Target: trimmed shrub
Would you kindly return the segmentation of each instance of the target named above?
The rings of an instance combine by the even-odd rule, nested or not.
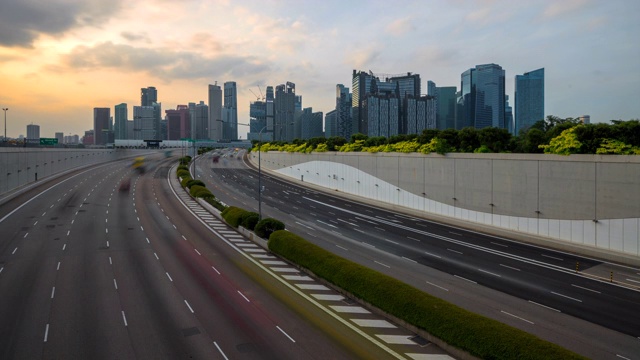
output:
[[[236,228],[240,225],[243,215],[249,211],[244,210],[244,209],[233,206],[229,206],[223,211],[221,215],[230,226]]]
[[[181,158],[180,159],[180,164],[183,165],[187,165],[191,162],[192,158],[188,155]]]
[[[204,198],[204,200],[213,206],[218,210],[222,212],[223,211],[228,207],[224,205],[214,198]]]
[[[181,169],[182,170],[178,170],[176,174],[177,174],[178,178],[191,177],[191,173],[187,170]]]
[[[187,186],[188,181],[192,180],[191,176],[190,175],[188,176],[183,177],[182,181],[181,182],[181,186],[184,188],[188,187]]]
[[[271,218],[265,218],[258,222],[255,227],[254,231],[258,236],[262,238],[269,239],[270,235],[274,232],[278,230],[285,230],[285,224],[278,220]]]
[[[252,212],[247,212],[242,216],[241,220],[240,225],[246,229],[252,231],[256,228],[255,227],[259,221],[259,214]]]
[[[192,186],[197,185],[204,187],[206,187],[206,186],[203,181],[197,179],[193,179],[187,182],[187,187],[191,188]]]
[[[189,169],[187,165],[181,165],[183,164],[177,166],[177,171],[182,170],[189,170]]]
[[[473,313],[423,292],[401,281],[340,257],[288,231],[275,231],[269,238],[268,246],[269,250],[307,269],[322,278],[380,309],[426,331],[450,345],[468,352],[477,357],[486,359],[585,359],[557,345],[543,340],[533,335],[486,317]]]
[[[199,185],[192,185],[189,191],[191,196],[196,197],[204,198],[205,197],[214,197],[214,196],[206,187]]]

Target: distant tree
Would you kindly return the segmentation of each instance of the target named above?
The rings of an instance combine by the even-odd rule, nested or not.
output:
[[[336,136],[328,138],[326,143],[327,145],[328,151],[335,151],[341,147],[343,145],[347,143],[346,139],[343,137]]]
[[[381,145],[386,144],[386,140],[388,140],[384,137],[380,136],[378,137],[369,137],[365,142],[365,146],[368,147],[380,146]]]
[[[543,149],[539,146],[545,144],[545,133],[540,129],[536,127],[531,127],[526,133],[523,138],[522,146],[520,150],[525,153],[543,153]]]
[[[471,127],[466,127],[458,131],[459,146],[457,148],[459,152],[463,152],[470,153],[474,151],[475,149],[480,147],[480,141],[478,132],[475,128]]]
[[[418,137],[418,142],[422,144],[426,144],[430,142],[433,138],[437,137],[440,131],[441,130],[435,129],[424,129],[420,135]]]
[[[483,145],[487,147],[490,151],[498,153],[500,152],[511,151],[509,147],[511,138],[511,134],[505,129],[498,128],[492,127],[487,127],[479,130],[478,135],[481,146]]]
[[[550,141],[549,145],[539,145],[543,149],[545,154],[549,154],[568,155],[573,154],[580,153],[581,148],[582,144],[578,139],[575,130],[577,126],[565,130],[559,135]]]
[[[351,137],[350,142],[355,144],[356,140],[361,140],[366,141],[368,137],[367,135],[360,133],[355,133],[357,134],[352,134]]]

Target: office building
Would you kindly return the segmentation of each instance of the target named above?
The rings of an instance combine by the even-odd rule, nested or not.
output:
[[[505,72],[498,64],[486,64],[479,65],[462,73],[461,78],[461,93],[458,99],[458,103],[461,113],[459,114],[457,128],[459,129],[470,126],[479,129],[487,127],[508,128],[505,119]]]
[[[266,105],[266,119],[267,129],[263,132],[266,132],[270,134],[272,140],[274,139],[273,135],[275,126],[275,97],[274,88],[271,86],[267,86],[266,91],[266,95],[265,99]]]
[[[327,112],[325,116],[324,132],[324,136],[327,138],[338,136],[337,125],[337,110],[334,109],[334,110]]]
[[[35,144],[39,144],[40,138],[40,129],[39,125],[38,125],[31,124],[27,125],[27,131],[26,142],[29,143]]]
[[[167,131],[167,140],[178,140],[192,137],[191,136],[190,130],[190,122],[189,109],[187,105],[178,105],[175,110],[165,110],[165,114]]]
[[[544,107],[544,67],[536,70],[524,73],[523,75],[516,75],[515,80],[515,128],[514,134],[517,135],[521,131],[525,131],[538,121],[544,120],[545,116]]]
[[[209,84],[208,89],[208,99],[209,113],[208,117],[209,127],[209,139],[216,141],[218,141],[224,138],[223,133],[223,126],[222,119],[223,121],[222,110],[222,90],[220,86],[218,86],[217,82],[213,85]],[[194,112],[195,110],[195,103],[194,105]]]
[[[293,127],[296,105],[295,84],[291,82],[286,82],[286,84],[276,85],[274,103],[274,118],[273,141],[287,141],[287,127]],[[294,134],[291,129],[289,133]]]
[[[335,115],[336,119],[335,128],[331,130],[332,136],[340,136],[346,139],[350,139],[355,132],[351,115],[352,101],[352,94],[350,93],[348,88],[341,84],[336,84],[336,100]]]
[[[105,145],[109,142],[111,125],[110,124],[110,108],[93,108],[94,117],[93,127],[94,131],[94,145]]]
[[[313,108],[309,107],[303,109],[301,113],[300,129],[300,139],[305,140],[316,137],[323,137],[323,132],[322,128],[323,112],[313,112]]]
[[[238,138],[237,104],[237,92],[236,81],[224,82],[224,93],[223,116],[223,138],[227,140],[237,140]]]
[[[84,136],[82,140],[82,144],[86,146],[94,145],[95,141],[94,136],[96,135],[95,134],[94,130],[86,130]]]
[[[456,95],[457,89],[455,86],[439,87],[432,81],[428,81],[428,95],[433,96],[436,106],[436,128],[440,130],[451,129],[456,129]]]
[[[356,72],[354,68],[352,75],[352,108],[351,112],[352,128],[352,133],[357,133],[368,134],[367,125],[364,114],[363,102],[365,102],[366,95],[371,92],[371,83],[374,77],[372,72],[367,73],[363,71]]]
[[[581,115],[583,116],[579,116],[578,119],[582,124],[590,124],[590,115]]]
[[[368,132],[364,135],[371,137],[388,137],[400,134],[400,114],[400,99],[393,94],[386,94],[369,94],[362,103],[365,111],[361,112],[362,120],[367,123]]]
[[[153,119],[152,123],[153,133],[147,131],[148,135],[153,137],[146,139],[149,140],[162,140],[162,132],[160,123],[162,115],[161,105],[158,101],[157,89],[154,87],[141,88],[141,106],[145,107],[145,106],[153,108]]]
[[[115,139],[121,140],[130,139],[127,131],[128,111],[126,103],[122,103],[115,106],[115,114],[114,135]]]
[[[271,134],[267,132],[267,105],[266,101],[257,100],[250,103],[250,109],[249,113],[250,121],[249,120],[250,130],[248,136],[248,140],[256,140],[269,141]]]
[[[513,110],[509,103],[509,96],[505,94],[505,117],[506,129],[507,129],[509,133],[514,134],[515,125],[513,115]]]
[[[133,138],[136,140],[156,140],[156,132],[154,112],[154,106],[133,106]]]
[[[60,145],[62,145],[64,142],[64,133],[60,132],[55,132],[55,138],[57,139],[57,143]]]
[[[199,140],[208,140],[209,132],[209,121],[208,123],[209,115],[209,110],[208,105],[205,104],[204,101],[201,101],[197,104],[195,104],[195,134],[192,133],[192,138]]]
[[[404,98],[404,103],[403,107],[405,113],[404,120],[401,127],[401,133],[406,134],[421,134],[424,129],[436,129],[436,122],[437,104],[435,96],[417,96],[409,95]]]

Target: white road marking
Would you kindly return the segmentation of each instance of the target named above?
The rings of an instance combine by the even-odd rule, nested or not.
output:
[[[420,242],[421,240],[411,237],[406,237],[409,239]]]
[[[38,222],[39,221],[34,221],[36,222],[32,225],[35,226]]]
[[[23,238],[26,238],[27,237],[29,233],[28,232],[26,233],[25,234]]]
[[[111,246],[109,246],[109,241],[106,241],[106,246],[107,248]]]
[[[428,281],[426,281],[426,283],[433,286],[441,289],[446,291],[450,291],[448,289],[441,286],[435,284]]]
[[[632,360],[631,359],[618,354],[616,354],[617,357],[628,360]]]
[[[377,248],[375,246],[367,243],[366,242],[362,242],[362,244],[366,245],[373,248]]]
[[[399,243],[388,239],[383,239],[383,240],[394,244],[399,245]]]
[[[149,238],[148,240],[148,236],[146,239],[147,243],[150,243]]]
[[[229,360],[228,358],[216,342],[214,340],[214,344],[218,350],[224,358],[225,360]]]
[[[521,271],[520,269],[513,267],[502,264],[500,264],[500,266],[511,269],[517,271]]]
[[[56,270],[58,271],[60,267],[61,263],[62,262],[58,262]]]
[[[564,260],[561,258],[556,257],[548,255],[542,254],[541,255],[541,256],[557,260],[562,261]]]
[[[401,257],[404,259],[410,261],[414,263],[416,263],[418,262],[412,259],[407,258],[403,256]]]
[[[113,281],[115,289],[118,290],[118,288],[117,283],[115,278],[114,277]]]
[[[447,250],[455,253],[462,254],[463,254],[462,252],[448,248],[447,249]]]
[[[213,266],[211,266],[214,271],[219,275],[222,274]]]
[[[125,327],[129,326],[128,325],[126,318],[125,313],[124,311],[121,311],[124,324]]]
[[[506,247],[510,247],[507,245],[494,242],[489,242],[492,244],[499,246]]]
[[[531,324],[535,324],[533,322],[518,316],[512,314],[501,310],[501,312],[505,314],[513,317],[526,322]]]
[[[457,275],[453,275],[453,276],[466,281],[469,282],[476,284],[477,284],[477,282],[463,277]]]
[[[441,257],[441,256],[427,252],[424,253],[426,254],[440,259]]]
[[[337,227],[331,224],[318,220],[316,221],[331,227],[333,228],[337,228]]]
[[[582,302],[582,300],[578,299],[562,294],[555,292],[552,291],[551,293],[556,295],[559,296],[573,300],[578,302]]]
[[[243,294],[238,290],[237,292],[248,302],[250,302],[250,300]]]
[[[295,340],[290,336],[283,330],[278,326],[275,327],[281,332],[290,340],[294,343],[295,343]]]
[[[5,267],[0,267],[0,274],[1,274],[4,268]]]
[[[198,250],[194,248],[195,252],[199,255],[201,255],[201,254]]]
[[[44,338],[44,342],[46,343],[48,338],[49,326],[49,324],[46,324]]]
[[[112,259],[109,255],[109,262],[111,266],[112,264]]]
[[[599,291],[587,288],[573,284],[570,284],[574,287],[589,291],[600,294],[601,292]]]
[[[187,240],[185,236],[183,234],[182,237],[184,240]]]
[[[13,250],[12,255],[15,254],[18,248],[19,247],[17,247]]]
[[[140,227],[143,232],[144,230],[142,226],[141,225]]]
[[[74,224],[75,219],[73,219],[71,223],[72,224]]]
[[[158,255],[154,252],[154,256],[155,256],[158,261],[159,259]]]
[[[380,265],[384,266],[388,268],[392,268],[390,266],[374,260],[374,262]]]
[[[167,271],[166,274],[170,281],[173,282],[172,278],[171,277]]]
[[[189,309],[191,312],[192,313],[194,313],[194,311],[189,304],[186,299],[184,301],[186,305]]]
[[[562,312],[560,310],[544,305],[530,300],[527,302],[534,304],[548,309],[551,310],[558,312]]]
[[[173,229],[177,229],[177,228],[173,223],[172,226],[175,228]]]
[[[55,292],[55,287],[56,286],[52,287],[51,298],[52,299],[54,298]]]
[[[67,235],[68,237],[70,233],[70,230],[68,230]]]
[[[481,269],[477,269],[480,271],[497,277],[501,277],[501,275],[491,272]]]

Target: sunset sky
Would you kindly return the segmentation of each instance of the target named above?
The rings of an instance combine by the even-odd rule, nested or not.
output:
[[[325,113],[335,108],[335,85],[341,83],[350,88],[353,69],[385,73],[419,73],[424,94],[427,80],[434,80],[438,86],[460,86],[460,73],[478,64],[495,63],[506,69],[506,89],[513,107],[514,75],[544,67],[546,79],[546,113],[569,118],[589,113],[593,122],[640,117],[640,0],[474,1],[451,0],[387,1],[299,1],[83,0],[0,0],[0,106],[7,111],[7,136],[26,134],[26,124],[40,124],[41,137],[53,137],[55,132],[82,135],[92,127],[93,107],[108,107],[127,102],[131,119],[133,105],[140,105],[140,87],[156,86],[163,111],[190,102],[207,101],[207,84],[236,81],[238,85],[238,122],[248,122],[249,101],[257,100],[249,89],[259,94],[258,86],[277,85],[288,81],[295,82],[297,95],[302,95],[303,105]],[[240,136],[246,138],[247,127],[239,127]]]

